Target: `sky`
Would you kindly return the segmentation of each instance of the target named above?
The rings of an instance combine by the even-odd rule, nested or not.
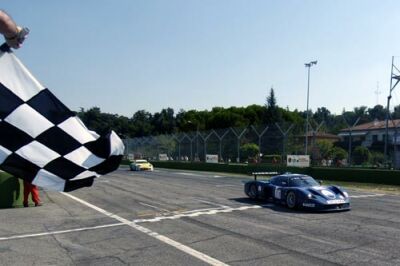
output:
[[[386,99],[389,94],[392,56],[400,56],[400,13],[400,1],[378,0],[337,0],[333,1],[303,0],[140,0],[73,0],[65,1],[43,0],[3,0],[0,8],[9,13],[18,24],[29,28],[31,32],[23,47],[15,52],[37,79],[71,109],[77,111],[81,108],[99,107],[101,111],[131,117],[138,109],[154,113],[168,107],[173,108],[176,113],[180,110],[210,110],[214,107],[243,107],[254,104],[264,105],[271,87],[273,86],[278,105],[291,110],[306,111],[307,95],[307,70],[303,64],[317,59],[319,63],[311,68],[310,79],[309,108],[314,111],[319,107],[325,107],[335,114],[361,106],[373,107],[376,103],[386,106]],[[392,106],[400,104],[400,85],[393,90]],[[400,57],[395,57],[394,63],[400,70]]]

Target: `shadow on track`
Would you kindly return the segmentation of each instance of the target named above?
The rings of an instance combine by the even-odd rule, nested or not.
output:
[[[273,211],[284,213],[300,213],[305,214],[309,213],[316,214],[334,213],[341,212],[345,212],[349,210],[332,210],[328,212],[326,211],[320,211],[304,209],[290,209],[283,205],[278,203],[274,203],[269,201],[256,200],[244,197],[241,198],[233,198],[229,199],[229,200],[244,204],[253,205],[257,205],[263,208],[265,208],[269,209]]]

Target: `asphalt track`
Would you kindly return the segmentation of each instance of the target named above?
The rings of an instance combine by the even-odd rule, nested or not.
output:
[[[41,195],[45,204],[41,207],[6,209],[0,210],[0,265],[233,265],[400,265],[400,196],[366,191],[349,191],[352,198],[352,210],[348,212],[330,213],[309,213],[298,211],[290,211],[283,207],[248,200],[243,193],[242,177],[218,174],[165,170],[161,169],[153,172],[131,172],[127,170],[119,170],[109,175],[99,178],[93,187],[79,190],[68,194],[42,191]]]

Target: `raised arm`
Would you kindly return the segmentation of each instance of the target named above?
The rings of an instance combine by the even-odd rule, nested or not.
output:
[[[13,20],[5,11],[1,10],[0,11],[0,32],[4,37],[6,41],[9,46],[15,49],[19,48],[25,39],[26,35],[27,35],[28,31],[23,29],[16,24]]]

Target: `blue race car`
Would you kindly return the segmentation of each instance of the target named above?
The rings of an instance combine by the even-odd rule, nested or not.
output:
[[[290,209],[300,208],[321,211],[327,211],[350,210],[350,199],[348,193],[344,190],[337,186],[323,186],[310,176],[299,174],[293,174],[289,173],[273,176],[268,180],[261,181],[257,180],[257,173],[253,173],[256,178],[252,181],[245,182],[244,191],[251,199],[262,199],[286,205]]]

